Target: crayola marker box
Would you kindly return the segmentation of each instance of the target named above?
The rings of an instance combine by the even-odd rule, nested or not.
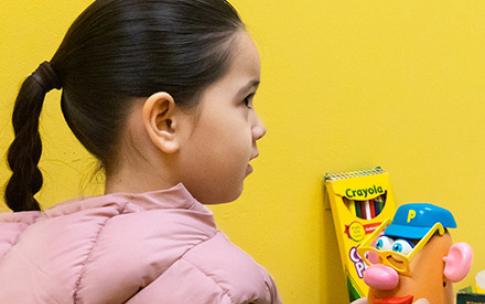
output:
[[[368,235],[374,231],[383,221],[393,216],[396,209],[392,191],[390,186],[388,173],[379,167],[373,169],[338,173],[327,173],[324,178],[324,182],[328,197],[336,231],[340,255],[346,277],[349,296],[351,301],[367,295],[368,289],[362,278],[366,265],[357,253],[356,249]]]

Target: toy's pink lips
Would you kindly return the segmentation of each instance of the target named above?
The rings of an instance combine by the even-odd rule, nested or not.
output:
[[[412,304],[413,302],[413,296],[405,296],[403,297],[392,297],[380,298],[375,298],[373,301],[374,304]]]

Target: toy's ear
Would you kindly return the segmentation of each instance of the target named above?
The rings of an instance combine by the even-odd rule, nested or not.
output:
[[[446,255],[443,259],[445,263],[444,274],[446,278],[452,282],[456,282],[460,281],[465,278],[469,271],[471,266],[473,253],[471,248],[468,244],[464,243],[457,243],[450,247],[447,257]]]

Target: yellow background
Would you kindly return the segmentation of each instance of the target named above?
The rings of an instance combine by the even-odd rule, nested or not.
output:
[[[238,0],[234,1],[261,51],[263,73],[262,86],[255,103],[269,131],[260,145],[261,156],[255,163],[255,171],[248,179],[243,196],[235,203],[214,208],[219,225],[235,242],[250,253],[274,275],[285,304],[346,303],[346,292],[329,210],[324,210],[321,178],[325,172],[366,168],[379,164],[389,171],[397,202],[428,201],[452,209],[460,228],[452,232],[455,240],[468,242],[473,246],[476,256],[471,275],[456,288],[471,284],[476,271],[485,268],[485,199],[482,192],[485,186],[485,1],[444,0],[368,1],[355,0],[343,1]],[[0,182],[4,184],[8,177],[4,154],[12,137],[10,121],[12,105],[21,81],[43,61],[50,59],[71,22],[91,1],[0,0],[0,92],[0,152],[3,156],[0,169]],[[46,207],[65,199],[99,192],[100,188],[91,177],[95,163],[71,135],[60,115],[59,91],[48,94],[41,122],[44,149],[41,164],[46,184],[38,197]]]

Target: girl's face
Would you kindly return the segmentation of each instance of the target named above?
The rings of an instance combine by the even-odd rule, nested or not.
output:
[[[177,156],[179,166],[178,170],[180,179],[195,198],[204,203],[220,203],[232,201],[240,196],[243,186],[243,180],[252,170],[249,161],[259,155],[256,142],[265,135],[266,130],[256,113],[253,102],[253,98],[260,80],[260,63],[257,49],[248,34],[243,31],[236,35],[229,69],[223,77],[211,85],[203,92],[191,126],[181,142],[180,149]]]

